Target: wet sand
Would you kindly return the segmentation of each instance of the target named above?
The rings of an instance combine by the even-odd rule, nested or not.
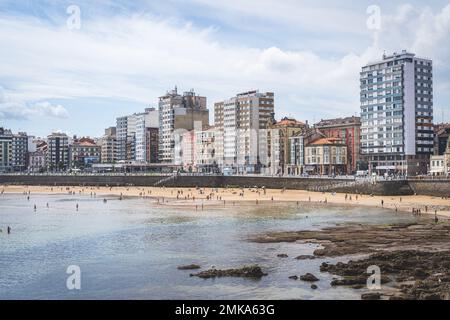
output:
[[[438,216],[450,218],[450,198],[414,195],[410,196],[376,196],[351,194],[314,192],[301,190],[258,189],[254,188],[177,188],[155,187],[76,187],[27,186],[1,185],[0,192],[7,193],[32,194],[36,193],[45,194],[70,194],[89,195],[97,197],[107,196],[138,197],[146,197],[154,199],[160,205],[166,205],[188,207],[200,209],[201,205],[205,207],[218,206],[229,206],[241,204],[260,205],[269,203],[290,202],[300,206],[305,202],[342,205],[378,207],[400,212],[407,212],[420,211],[420,215],[434,215],[436,210]]]

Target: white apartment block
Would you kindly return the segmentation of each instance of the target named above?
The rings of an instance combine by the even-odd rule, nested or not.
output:
[[[259,172],[261,166],[260,151],[260,129],[266,129],[274,118],[274,94],[270,92],[264,93],[260,93],[257,91],[251,91],[238,94],[230,99],[221,102],[215,103],[215,112],[214,116],[216,128],[223,137],[223,168],[232,168],[235,173],[252,173]]]
[[[134,116],[135,122],[135,157],[135,161],[143,163],[148,162],[151,160],[146,158],[147,143],[146,141],[147,133],[146,135],[147,128],[158,128],[159,122],[159,112],[154,108],[149,108],[143,113],[137,114]]]
[[[143,163],[147,162],[146,155],[146,128],[157,128],[159,125],[159,112],[154,108],[148,108],[142,113],[137,113],[130,115],[117,118],[116,122],[117,158],[118,161],[135,161]]]
[[[174,133],[178,130],[201,130],[205,128],[209,125],[209,113],[206,107],[206,97],[197,96],[193,90],[183,93],[183,95],[178,94],[176,87],[175,90],[169,91],[163,96],[159,98],[159,161],[166,163],[173,163],[175,160],[174,148],[175,150],[175,140]]]
[[[360,75],[361,95],[361,153],[368,161],[370,171],[380,173],[393,173],[413,175],[426,173],[430,154],[433,152],[433,76],[431,60],[416,57],[414,54],[403,51],[399,54],[384,55],[382,60],[364,66]]]
[[[127,159],[126,144],[127,139],[128,123],[128,116],[124,116],[116,119],[116,128],[117,150],[117,160],[119,161],[123,161]]]
[[[180,129],[175,131],[173,135],[174,139],[174,152],[173,154],[174,158],[173,162],[175,165],[179,165],[183,166],[184,170],[192,172],[195,171],[196,164],[195,151],[195,140],[196,136],[194,130],[188,131]]]
[[[218,136],[219,131],[214,128],[209,129],[195,132],[195,163],[196,167],[199,172],[216,172],[219,165],[216,156],[217,147],[216,146],[216,139]]]

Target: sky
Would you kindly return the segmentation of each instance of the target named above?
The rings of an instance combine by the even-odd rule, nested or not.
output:
[[[0,126],[38,136],[45,136],[54,130],[80,136],[101,136],[106,127],[114,126],[116,117],[142,111],[147,107],[157,107],[159,97],[176,86],[181,91],[195,90],[197,94],[207,97],[212,123],[214,103],[249,90],[271,91],[275,93],[275,110],[277,119],[287,116],[312,123],[321,119],[359,115],[359,73],[363,64],[381,59],[383,53],[399,52],[404,49],[434,60],[434,122],[450,121],[450,1],[378,1],[254,0],[154,0],[150,1],[20,0],[0,0]]]

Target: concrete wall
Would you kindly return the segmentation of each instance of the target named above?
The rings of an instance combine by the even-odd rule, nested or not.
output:
[[[379,195],[410,195],[415,193],[442,196],[450,196],[450,182],[438,181],[384,181],[375,183],[367,182],[362,183],[349,180],[331,179],[319,179],[272,177],[226,176],[182,176],[164,182],[160,184],[169,187],[252,187],[256,186],[277,189],[292,189],[327,192],[357,193]],[[154,186],[157,182],[167,177],[159,176],[30,176],[0,175],[0,184],[39,185],[48,185],[52,186],[56,185],[65,186],[71,185],[100,186],[125,186],[129,185],[142,186]]]
[[[426,195],[442,197],[450,197],[450,180],[415,180],[413,179],[408,181],[409,184],[414,193],[421,195]]]

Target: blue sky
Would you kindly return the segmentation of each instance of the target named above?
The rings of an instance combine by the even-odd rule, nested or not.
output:
[[[434,90],[435,122],[450,121],[450,3],[446,1],[377,1],[367,1],[243,0],[213,1],[208,0],[100,1],[72,1],[0,0],[0,126],[43,136],[54,130],[61,130],[70,134],[100,136],[106,127],[114,125],[117,116],[138,112],[149,106],[157,106],[158,97],[176,85],[181,90],[195,89],[198,94],[207,96],[212,118],[213,103],[250,89],[275,92],[277,118],[287,115],[302,120],[317,121],[323,118],[353,115],[359,113],[359,72],[362,64],[379,59],[384,51],[389,53],[405,49],[434,60],[435,86]],[[381,13],[380,30],[367,28],[368,6],[378,4]],[[74,4],[80,8],[81,29],[67,28],[67,7]]]

